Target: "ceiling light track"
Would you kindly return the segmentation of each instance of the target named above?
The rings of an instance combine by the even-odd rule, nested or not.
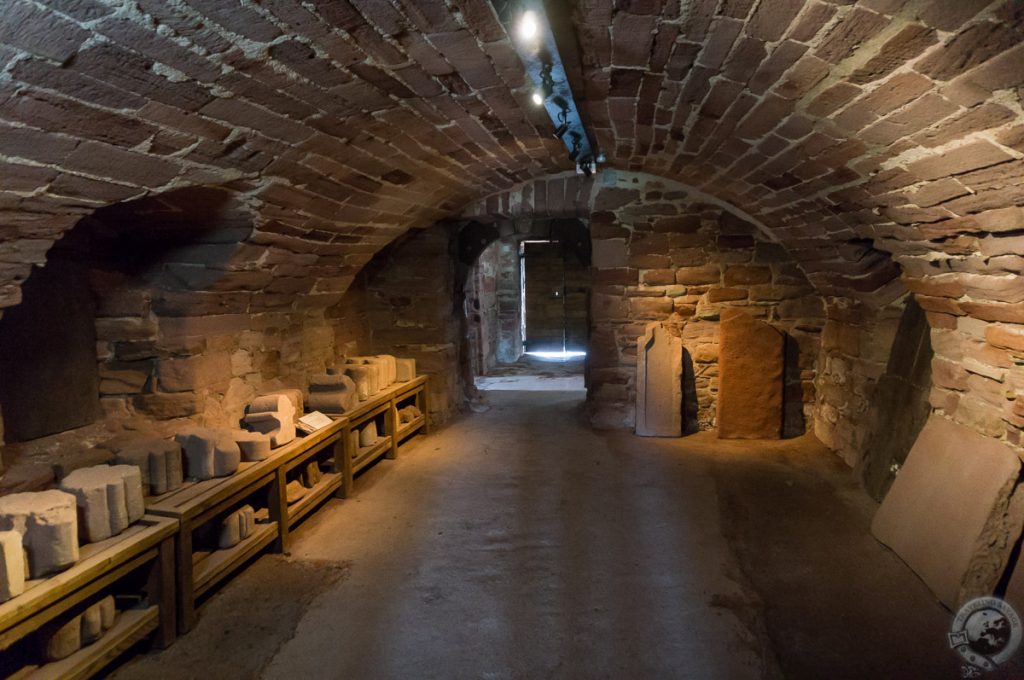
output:
[[[490,0],[505,27],[534,86],[531,98],[534,105],[544,107],[554,126],[554,133],[565,145],[579,173],[589,176],[596,171],[599,155],[577,108],[562,59],[559,53],[556,39],[543,2],[539,0]]]

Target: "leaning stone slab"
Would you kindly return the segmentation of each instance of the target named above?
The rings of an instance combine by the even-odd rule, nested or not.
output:
[[[1012,548],[1020,534],[1019,522],[1010,521],[1021,464],[1014,452],[1002,443],[934,414],[922,430],[872,522],[872,532],[877,539],[889,547],[915,571],[945,605],[954,610],[966,599],[992,592],[1003,574]]]
[[[34,579],[63,570],[75,564],[79,557],[78,524],[75,496],[60,490],[49,490],[40,492],[21,493],[0,497],[0,531],[14,530],[21,534],[24,548],[28,556],[29,576]]]
[[[24,587],[26,578],[25,561],[25,554],[20,533],[12,530],[0,531],[0,602],[8,600],[24,592]]]
[[[636,435],[644,436],[678,437],[682,435],[683,394],[682,390],[683,354],[682,339],[673,335],[659,322],[648,324],[644,335],[637,338]]]
[[[175,439],[184,447],[188,476],[197,480],[203,480],[231,475],[237,470],[241,459],[241,452],[230,431],[210,428],[193,428],[177,435]]]
[[[416,363],[415,359],[407,358],[396,358],[396,380],[399,382],[408,382],[412,380],[416,377]]]
[[[783,418],[784,358],[785,337],[782,332],[739,309],[732,308],[722,311],[720,325],[719,386],[717,401],[717,421],[718,437],[725,439],[781,439]]]

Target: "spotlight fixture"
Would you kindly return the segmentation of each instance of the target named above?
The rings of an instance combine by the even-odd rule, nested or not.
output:
[[[532,99],[533,103],[537,106],[541,106],[544,102],[544,98],[539,91],[535,91],[532,95]]]
[[[569,124],[566,122],[562,122],[559,126],[555,131],[555,137],[559,139],[565,135],[569,128]]]
[[[536,13],[528,10],[521,17],[519,25],[519,34],[521,39],[526,40],[532,40],[537,36],[539,29]]]
[[[569,156],[570,160],[575,162],[579,156],[582,150],[582,140],[580,134],[577,132],[573,131],[570,135],[572,139],[572,147]]]

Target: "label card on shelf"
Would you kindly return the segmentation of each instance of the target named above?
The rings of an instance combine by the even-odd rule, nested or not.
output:
[[[315,411],[304,416],[299,419],[299,427],[304,431],[311,433],[328,426],[333,422],[331,418],[319,411]]]

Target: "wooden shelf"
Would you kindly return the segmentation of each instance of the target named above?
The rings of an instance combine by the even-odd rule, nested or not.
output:
[[[86,544],[80,547],[78,563],[66,570],[43,579],[29,580],[22,594],[0,605],[0,649],[4,649],[50,620],[144,564],[156,558],[159,544],[174,534],[178,527],[178,522],[169,518],[146,515],[120,534],[100,542]]]
[[[352,424],[358,424],[370,412],[382,406],[388,405],[393,401],[406,398],[423,388],[429,378],[422,375],[404,383],[396,383],[364,401],[359,403],[358,407],[344,414],[334,415],[330,417],[347,417]]]
[[[392,439],[389,435],[381,438],[376,444],[371,447],[360,448],[359,452],[352,462],[353,473],[357,472],[378,458],[384,455],[390,451]]]
[[[192,554],[194,594],[197,598],[237,567],[256,554],[276,539],[278,530],[278,522],[270,522],[256,525],[252,534],[230,549],[210,551],[197,551]]]
[[[341,486],[343,478],[341,473],[332,472],[323,473],[319,482],[306,492],[302,499],[288,506],[288,521],[290,527],[310,512],[322,501]]]
[[[423,427],[426,421],[426,416],[421,414],[410,422],[400,426],[397,433],[397,439],[400,442],[410,436]]]
[[[91,677],[138,642],[151,634],[158,626],[159,609],[156,605],[146,608],[124,610],[120,613],[117,623],[98,640],[94,643],[81,649],[67,658],[41,666],[24,675],[17,675],[32,680],[80,680]]]
[[[325,446],[337,440],[347,424],[347,419],[343,417],[334,420],[332,424],[308,435],[298,436],[292,442],[274,450],[266,460],[252,462],[243,462],[234,474],[224,477],[200,481],[188,482],[181,487],[165,494],[147,499],[147,512],[186,519],[193,519],[211,510],[241,492],[271,481],[274,471],[313,449]]]

